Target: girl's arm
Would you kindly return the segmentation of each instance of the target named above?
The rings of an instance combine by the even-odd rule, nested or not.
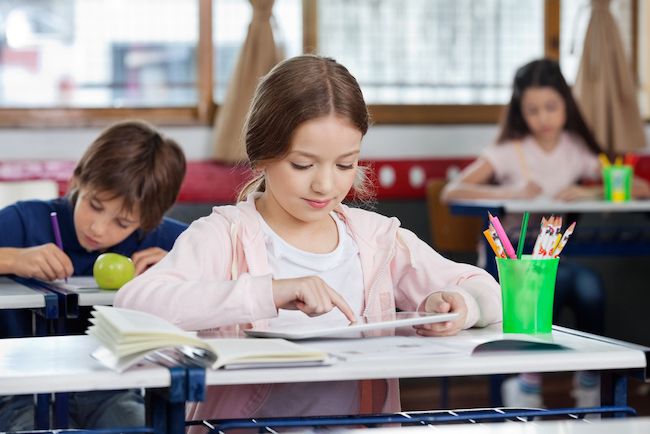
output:
[[[541,193],[541,188],[536,184],[532,182],[527,183],[523,188],[517,188],[488,184],[495,174],[491,165],[483,158],[480,157],[467,167],[444,187],[441,194],[441,201],[448,202],[455,199],[532,199]]]
[[[229,232],[229,224],[208,216],[195,222],[179,236],[170,252],[151,268],[123,286],[117,293],[114,302],[114,306],[144,311],[164,318],[186,330],[202,330],[225,326],[250,323],[260,319],[276,317],[277,313],[273,296],[271,274],[256,276],[246,272],[241,273],[236,280],[231,280],[233,255]]]
[[[502,319],[500,286],[492,276],[483,269],[469,264],[459,263],[446,259],[411,232],[405,229],[399,229],[401,241],[396,244],[397,251],[391,266],[391,271],[396,280],[395,301],[398,308],[409,311],[418,310],[426,310],[428,301],[430,305],[440,302],[435,299],[429,300],[431,296],[439,293],[443,300],[466,308],[452,329],[457,331],[461,328],[482,327]],[[447,296],[449,292],[462,298],[462,303]]]

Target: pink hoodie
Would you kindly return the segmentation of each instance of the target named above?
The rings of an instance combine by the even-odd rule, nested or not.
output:
[[[246,328],[265,328],[269,319],[277,316],[272,293],[272,278],[269,272],[265,241],[254,202],[260,193],[254,193],[236,206],[215,207],[211,215],[195,221],[179,237],[170,253],[151,269],[125,285],[117,293],[114,305],[148,312],[162,317],[187,330],[203,330],[236,325]],[[347,225],[358,246],[363,273],[365,296],[364,315],[388,315],[397,308],[407,311],[423,310],[423,303],[431,293],[442,291],[453,291],[463,296],[468,308],[468,314],[464,328],[481,327],[502,320],[500,287],[490,274],[477,267],[447,260],[411,232],[398,226],[400,221],[371,212],[340,205],[335,210]],[[187,404],[187,419],[247,418],[265,401],[270,385],[209,386],[205,402]],[[373,412],[399,412],[399,395],[397,379],[387,381],[373,381],[372,387],[364,386],[363,390],[372,390],[372,407],[366,407],[363,402],[371,396],[362,397],[362,406]]]

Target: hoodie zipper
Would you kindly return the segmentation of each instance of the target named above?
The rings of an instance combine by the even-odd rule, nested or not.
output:
[[[375,289],[378,283],[388,267],[394,258],[397,250],[393,247],[390,257],[381,270],[373,284],[369,292],[368,301],[364,310],[363,316],[368,316],[368,310],[372,304],[371,302],[373,298]]]

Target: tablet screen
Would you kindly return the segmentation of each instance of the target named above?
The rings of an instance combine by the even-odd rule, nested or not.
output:
[[[256,337],[282,338],[295,340],[336,335],[351,334],[361,332],[409,326],[430,323],[449,321],[458,317],[459,313],[447,313],[403,312],[393,312],[395,313],[379,316],[363,316],[357,318],[357,323],[350,323],[346,320],[339,320],[328,322],[310,323],[308,319],[300,322],[269,328],[265,330],[243,330],[246,334]]]

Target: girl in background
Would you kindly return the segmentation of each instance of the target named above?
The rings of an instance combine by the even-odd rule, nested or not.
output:
[[[442,200],[467,199],[529,199],[544,197],[560,200],[595,199],[604,197],[601,184],[581,185],[581,181],[601,178],[601,165],[597,155],[602,152],[585,122],[556,61],[545,59],[529,62],[516,72],[511,101],[507,106],[499,135],[495,144],[488,147],[479,158],[448,183],[442,191]],[[562,259],[559,265],[555,291],[554,314],[555,319],[564,305],[569,305],[575,313],[577,329],[602,335],[604,331],[605,291],[598,275],[588,267]],[[541,374],[523,374],[503,382],[502,395],[506,406],[542,407]],[[599,374],[581,372],[575,374],[573,394],[579,407],[593,407],[599,404]],[[521,216],[507,215],[503,222],[507,232],[516,238],[520,232]],[[646,181],[634,179],[632,196],[639,197],[650,197],[650,190]],[[530,221],[540,221],[541,216],[531,216]]]
[[[453,321],[415,327],[422,336],[450,336],[465,328],[501,321],[500,287],[488,273],[477,267],[448,261],[410,231],[400,228],[398,220],[341,204],[352,188],[357,194],[368,190],[363,170],[358,164],[361,141],[371,122],[358,82],[343,66],[328,58],[304,54],[281,62],[259,82],[248,114],[245,129],[245,145],[250,164],[258,174],[242,191],[236,206],[215,207],[211,215],[194,222],[178,240],[170,254],[150,270],[122,287],[116,295],[115,306],[145,311],[167,319],[189,331],[231,327],[260,328],[299,321],[304,323],[347,318],[350,322],[362,315],[391,315],[399,308],[406,311],[457,312],[461,315]],[[362,388],[360,381],[241,385],[209,387],[205,402],[188,404],[187,420],[202,419],[307,416],[399,411],[399,393],[396,380],[375,380],[370,388]]]

